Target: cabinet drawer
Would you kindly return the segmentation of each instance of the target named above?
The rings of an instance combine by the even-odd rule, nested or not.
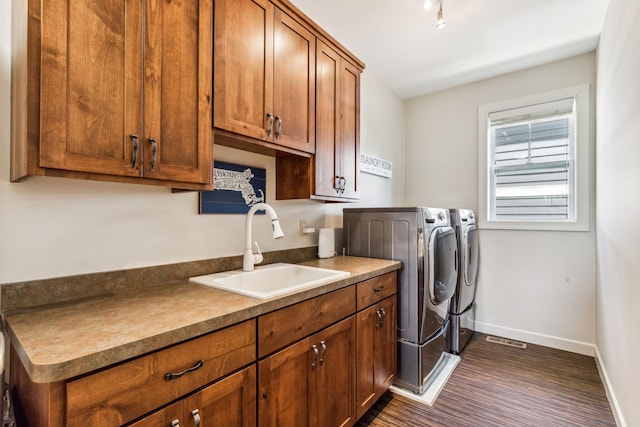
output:
[[[67,403],[67,426],[108,426],[121,425],[135,418],[182,396],[254,361],[256,340],[255,322],[251,320],[147,355],[99,372],[66,383]],[[198,365],[201,360],[201,366],[174,379],[165,379],[166,374],[183,372]]]
[[[289,344],[316,332],[354,313],[356,292],[354,285],[305,301],[259,317],[258,322],[258,356],[262,357],[284,347]]]
[[[396,293],[397,291],[397,272],[391,272],[386,274],[367,280],[357,284],[357,310],[359,311]]]

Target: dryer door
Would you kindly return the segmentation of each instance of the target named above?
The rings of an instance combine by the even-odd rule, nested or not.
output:
[[[464,242],[464,260],[463,273],[466,286],[473,286],[476,280],[478,263],[478,249],[477,230],[475,224],[471,224],[465,227],[463,243]]]
[[[439,305],[448,300],[452,297],[455,291],[457,279],[457,242],[455,232],[452,227],[439,227],[434,230],[430,237],[428,254],[429,260],[429,281],[428,285],[429,293],[429,297],[433,305]]]

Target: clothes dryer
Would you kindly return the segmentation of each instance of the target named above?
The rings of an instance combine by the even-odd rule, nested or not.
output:
[[[476,283],[479,249],[475,216],[473,210],[467,209],[450,209],[450,216],[452,225],[455,230],[458,246],[459,267],[456,288],[450,304],[450,318],[449,351],[455,354],[461,353],[473,334],[475,327],[475,305]]]
[[[442,353],[448,351],[449,308],[450,300],[455,290],[457,275],[457,246],[455,232],[451,226],[449,209],[418,207],[400,208],[344,208],[343,231],[347,255],[397,260],[402,262],[398,283],[397,330],[398,372],[395,384],[418,393],[423,393],[429,384]]]

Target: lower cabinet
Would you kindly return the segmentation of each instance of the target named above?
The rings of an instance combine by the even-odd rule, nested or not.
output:
[[[178,402],[160,410],[134,423],[129,427],[177,427],[181,426],[194,427],[226,426],[249,427],[256,426],[256,366],[250,366],[226,378],[221,380]]]
[[[259,426],[346,426],[355,424],[355,400],[356,324],[355,317],[352,316],[340,322],[294,344],[258,362],[259,376]]]
[[[357,313],[357,330],[358,334],[357,353],[358,366],[357,373],[357,418],[361,417],[391,385],[395,379],[396,367],[396,296],[394,295],[374,305]]]
[[[12,346],[10,374],[16,413],[20,425],[39,427],[81,426],[102,427],[124,426],[133,427],[207,427],[211,426],[240,427],[317,427],[352,426],[392,384],[396,370],[396,308],[397,272],[391,272],[283,308],[191,340],[82,376],[59,382],[42,384],[33,383]]]
[[[175,419],[182,426],[211,425],[212,420],[227,416],[245,423],[232,422],[226,425],[244,426],[255,425],[255,387],[256,331],[255,320],[249,320],[226,328],[125,362],[87,375],[55,383],[32,383],[14,349],[11,356],[11,382],[18,424],[33,427],[86,427],[111,427],[125,425],[139,419],[139,426],[171,426]],[[150,413],[147,418],[139,418]]]

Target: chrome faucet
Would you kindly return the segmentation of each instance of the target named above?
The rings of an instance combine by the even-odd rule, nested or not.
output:
[[[243,259],[243,271],[254,271],[254,264],[258,264],[263,261],[263,257],[256,240],[255,244],[259,253],[254,254],[252,250],[251,235],[251,229],[252,219],[256,211],[261,210],[265,210],[269,215],[271,219],[273,235],[274,239],[282,238],[284,235],[275,211],[271,206],[265,203],[257,203],[250,208],[246,216],[245,231],[246,242]]]

